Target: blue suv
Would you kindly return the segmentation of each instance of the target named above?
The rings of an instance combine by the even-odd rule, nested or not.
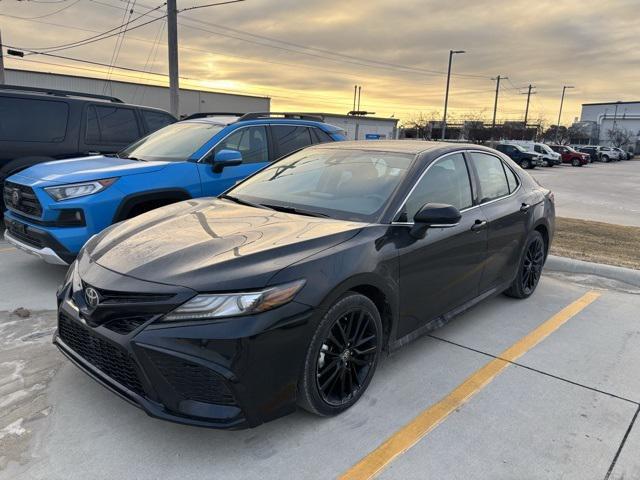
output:
[[[312,144],[344,140],[344,132],[337,127],[324,123],[322,118],[300,114],[279,113],[209,114],[201,113],[163,128],[136,142],[115,155],[99,155],[37,164],[10,177],[5,181],[3,198],[8,209],[5,213],[5,239],[13,245],[54,264],[70,264],[89,237],[113,224],[162,206],[196,197],[217,196],[239,181],[276,159]]]

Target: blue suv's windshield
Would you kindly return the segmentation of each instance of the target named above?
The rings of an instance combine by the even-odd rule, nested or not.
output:
[[[187,122],[183,123],[176,123],[163,128],[140,140],[126,148],[117,155],[121,158],[129,158],[147,161],[185,161],[215,135],[223,129],[225,125],[201,122]]]

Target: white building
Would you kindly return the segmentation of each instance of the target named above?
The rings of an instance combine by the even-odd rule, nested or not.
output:
[[[583,104],[580,121],[579,123],[581,127],[591,131],[592,135],[591,143],[603,145],[610,146],[609,131],[614,130],[626,130],[630,135],[631,139],[630,146],[634,147],[637,153],[640,151],[640,101],[632,102],[620,102],[596,103]],[[592,128],[585,128],[591,124]]]
[[[323,117],[325,122],[341,128],[345,131],[348,140],[372,140],[397,139],[397,127],[398,119],[392,118],[361,116],[346,115],[327,113],[308,113],[311,115],[315,115]]]
[[[85,93],[108,95],[118,98],[127,103],[159,108],[169,111],[170,104],[168,87],[157,86],[144,84],[119,81],[107,81],[102,79],[23,70],[5,69],[5,84],[12,85],[56,89]],[[186,89],[180,88],[180,115],[187,115],[199,112],[236,112],[243,113],[256,111],[261,112],[270,112],[270,98],[244,95]]]

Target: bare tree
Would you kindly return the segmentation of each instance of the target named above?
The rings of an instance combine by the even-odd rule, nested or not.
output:
[[[631,132],[625,129],[617,128],[612,128],[607,131],[607,135],[609,140],[613,146],[619,148],[630,144],[633,136]]]

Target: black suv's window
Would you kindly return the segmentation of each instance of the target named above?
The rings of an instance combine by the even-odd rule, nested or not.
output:
[[[322,130],[318,128],[312,128],[311,130],[316,138],[314,142],[315,143],[323,143],[330,142],[334,141],[332,137],[329,134]]]
[[[66,102],[44,100],[4,97],[0,97],[0,141],[46,142],[62,142],[65,137],[67,127],[69,108]]]
[[[309,128],[300,126],[278,125],[273,125],[272,128],[279,156],[282,157],[292,152],[313,144]]]
[[[140,134],[137,123],[134,110],[126,108],[107,106],[90,105],[87,111],[87,127],[85,137],[86,144],[128,144],[139,138]]]
[[[173,117],[169,115],[164,113],[146,110],[142,110],[142,114],[147,126],[148,134],[173,123],[176,121]]]
[[[253,126],[240,129],[230,135],[215,147],[214,154],[221,150],[225,149],[236,150],[242,152],[243,163],[253,163],[268,162],[269,160],[266,128],[263,126]]]
[[[469,175],[464,157],[460,152],[445,157],[430,166],[427,172],[418,183],[405,204],[397,221],[410,222],[421,207],[427,203],[439,203],[451,205],[461,210],[472,206],[472,192]]]
[[[478,176],[480,184],[481,196],[481,203],[496,199],[510,194],[510,190],[502,160],[492,155],[473,152],[472,157]]]

